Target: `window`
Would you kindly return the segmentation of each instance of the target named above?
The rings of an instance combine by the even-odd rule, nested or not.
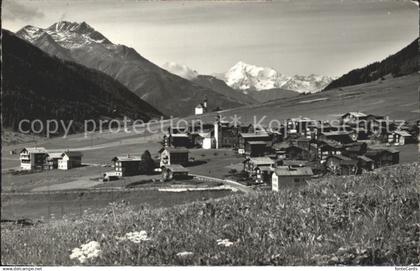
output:
[[[301,182],[300,181],[300,179],[298,178],[294,178],[294,182],[297,183]]]

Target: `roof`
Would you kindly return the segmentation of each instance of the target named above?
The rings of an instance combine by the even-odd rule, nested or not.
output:
[[[259,166],[258,168],[262,171],[273,171],[272,167],[268,166]]]
[[[360,118],[360,117],[364,117],[368,116],[364,113],[360,112],[349,112],[347,113],[346,113],[341,116],[342,118],[348,115],[352,115],[352,116]]]
[[[116,160],[121,161],[141,161],[141,157],[139,156],[117,156],[113,158],[112,161],[118,161]]]
[[[54,158],[58,159],[62,157],[63,152],[49,152],[48,155],[49,158],[54,159]]]
[[[171,134],[171,137],[187,137],[189,136],[185,133],[174,133],[176,134]]]
[[[360,155],[362,156],[356,156],[361,160],[362,160],[366,162],[373,162],[373,160],[369,158],[364,155]]]
[[[66,151],[62,153],[62,156],[68,155],[66,156],[70,157],[81,157],[82,155],[83,154],[79,151]]]
[[[330,132],[323,132],[320,134],[327,136],[337,136],[350,135],[351,133],[352,132],[344,131],[332,131]]]
[[[263,157],[253,157],[246,159],[253,163],[257,165],[274,164],[275,162],[274,160],[269,157],[265,157],[267,156]]]
[[[247,144],[254,145],[262,145],[262,144],[266,145],[268,143],[265,141],[247,141]]]
[[[201,132],[197,134],[199,135],[199,136],[203,138],[211,138],[211,133],[213,132]]]
[[[401,136],[407,137],[411,137],[412,135],[406,131],[402,130],[398,130],[400,131],[395,131],[393,132]]]
[[[303,167],[293,168],[286,166],[279,166],[274,171],[277,176],[312,176],[313,174],[312,169],[309,167]]]
[[[240,136],[244,138],[250,138],[265,137],[269,137],[269,134],[265,132],[261,132],[259,133],[240,133]]]
[[[383,152],[395,153],[399,153],[401,151],[391,148],[376,148],[373,146],[371,146],[367,151],[365,155],[371,157],[371,156],[375,156]]]
[[[332,155],[329,157],[333,157],[339,159],[341,162],[341,164],[345,164],[349,165],[350,163],[350,165],[357,164],[357,161],[345,156],[336,154],[337,155]]]
[[[283,165],[286,166],[293,166],[302,167],[308,164],[308,161],[304,160],[283,160]]]
[[[169,165],[165,166],[166,169],[171,171],[174,172],[188,172],[190,171],[181,165],[175,164],[172,165]]]
[[[25,150],[30,153],[47,153],[47,150],[43,147],[27,147],[29,148],[24,148],[20,151],[23,152]]]
[[[201,103],[199,104],[194,108],[204,108],[203,104]]]
[[[160,150],[160,153],[164,151],[162,150],[166,150],[171,153],[187,153],[190,151],[186,148],[180,147],[181,148],[165,147]]]

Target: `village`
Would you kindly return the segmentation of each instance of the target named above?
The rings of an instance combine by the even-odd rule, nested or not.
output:
[[[108,182],[134,176],[145,175],[159,175],[160,182],[169,182],[173,180],[190,180],[198,176],[191,174],[189,168],[201,162],[189,155],[192,150],[200,149],[204,152],[215,150],[231,150],[242,160],[241,165],[231,169],[225,179],[249,186],[256,186],[278,191],[284,188],[299,186],[311,179],[322,177],[327,174],[334,175],[354,175],[375,170],[380,167],[398,164],[400,160],[400,151],[394,147],[418,142],[419,133],[418,124],[412,125],[406,122],[389,120],[384,117],[361,112],[348,112],[340,116],[335,124],[328,122],[302,117],[288,119],[285,124],[278,127],[256,127],[251,124],[240,124],[227,121],[220,115],[212,122],[190,125],[183,127],[170,127],[163,136],[160,150],[150,150],[159,154],[154,157],[147,149],[142,155],[134,154],[117,154],[109,159],[109,166],[113,170],[104,172],[100,178],[103,182]],[[41,147],[27,147],[20,151],[20,171],[69,170],[82,166],[82,152],[66,150],[59,152],[53,152]],[[196,117],[207,113],[207,101],[206,99],[195,108]],[[209,169],[208,178],[214,177]]]

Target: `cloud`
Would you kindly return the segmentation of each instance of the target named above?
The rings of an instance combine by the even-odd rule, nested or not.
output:
[[[194,70],[185,65],[174,63],[176,62],[168,62],[164,64],[161,67],[172,73],[184,78],[188,80],[191,80],[197,77],[198,75],[197,71]]]
[[[22,4],[13,0],[12,1],[8,0],[10,1],[3,1],[2,14],[3,19],[12,21],[17,20],[27,21],[36,18],[42,18],[45,16],[44,13],[35,8],[30,7]]]

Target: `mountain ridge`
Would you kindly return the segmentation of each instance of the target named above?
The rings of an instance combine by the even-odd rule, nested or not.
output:
[[[288,76],[281,73],[272,68],[258,66],[239,61],[233,66],[219,79],[223,79],[231,88],[243,90],[245,94],[248,90],[261,91],[272,89],[287,89],[301,93],[304,92],[317,92],[323,89],[333,78],[330,77],[312,74],[307,76],[301,75]]]
[[[4,127],[18,128],[18,122],[23,119],[39,119],[43,121],[50,119],[63,120],[68,121],[73,120],[74,124],[72,132],[81,131],[85,120],[90,119],[97,121],[103,119],[127,117],[133,119],[140,119],[145,121],[162,116],[162,113],[138,97],[120,83],[102,72],[88,68],[79,64],[51,56],[30,43],[16,36],[12,32],[2,29],[2,38],[3,75],[2,82],[2,123]]]
[[[27,26],[16,32],[18,36],[29,41],[49,54],[65,59],[64,53],[57,53],[56,45],[67,50],[73,61],[86,66],[104,72],[119,81],[138,96],[160,110],[166,115],[181,116],[194,114],[194,107],[207,97],[210,109],[221,108],[225,109],[243,105],[242,104],[213,90],[193,83],[161,68],[145,58],[132,48],[122,45],[112,43],[101,34],[85,23],[76,23],[61,21],[45,29]],[[34,30],[47,33],[55,42],[55,44],[44,44],[39,42],[39,35],[33,35]],[[32,32],[27,30],[32,28]]]
[[[336,88],[366,83],[382,79],[386,76],[398,77],[420,71],[419,70],[419,53],[420,55],[419,37],[408,45],[396,53],[387,57],[381,61],[377,61],[362,68],[358,68],[353,70],[333,81],[322,90],[325,91]]]

